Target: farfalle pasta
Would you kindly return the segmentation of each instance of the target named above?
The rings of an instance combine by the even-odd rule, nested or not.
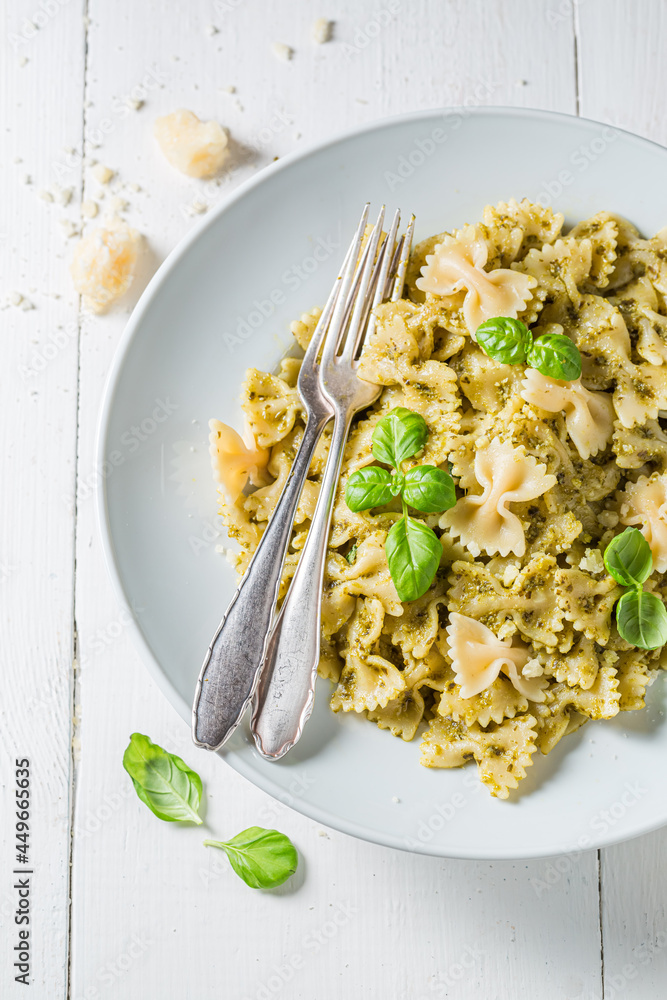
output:
[[[404,299],[378,307],[376,328],[361,357],[360,375],[384,387],[376,403],[356,418],[347,443],[333,513],[323,592],[320,675],[333,685],[332,711],[358,714],[384,731],[382,738],[421,739],[423,765],[449,769],[475,760],[480,779],[494,796],[507,798],[535,760],[585,723],[643,707],[647,689],[667,659],[661,649],[634,649],[617,632],[613,610],[623,589],[606,573],[603,556],[608,543],[628,525],[639,527],[651,547],[654,569],[645,587],[664,598],[667,591],[667,230],[645,240],[629,222],[605,211],[566,230],[563,216],[531,202],[511,200],[484,208],[480,222],[426,240],[413,250]],[[401,603],[388,568],[384,541],[400,514],[400,503],[353,512],[344,499],[351,474],[373,463],[372,434],[379,420],[397,406],[420,413],[430,430],[424,452],[404,465],[424,463],[452,472],[458,503],[443,514],[416,514],[439,535],[443,558],[429,591],[411,603]],[[231,536],[239,542],[238,569],[243,572],[273,511],[303,433],[304,417],[296,386],[299,361],[288,357],[275,374],[249,370],[241,402],[255,446],[227,437],[221,424],[213,427],[212,453],[218,477],[223,477],[224,441],[231,442],[237,497],[223,497],[221,510]],[[582,378],[569,382],[549,378],[534,369],[492,360],[474,339],[478,325],[498,315],[523,320],[536,338],[553,333],[571,338],[582,356]],[[316,450],[298,510],[283,573],[281,597],[287,590],[310,524],[330,441],[327,431]],[[291,325],[299,347],[306,348],[320,313],[313,309]],[[241,493],[237,486],[246,473],[252,482]]]

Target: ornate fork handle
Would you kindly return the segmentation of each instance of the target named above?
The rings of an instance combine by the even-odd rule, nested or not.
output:
[[[210,645],[198,680],[193,711],[193,735],[195,743],[210,750],[217,750],[236,728],[255,691],[277,600],[283,564],[300,495],[307,475],[314,450],[331,414],[311,412],[288,480],[258,547],[227,611]]]
[[[353,414],[352,410],[336,416],[328,458],[315,511],[297,569],[267,644],[264,663],[253,714],[252,727],[258,749],[265,756],[275,758],[283,756],[297,742],[312,711],[320,644],[320,602],[331,515],[343,457],[344,448]]]

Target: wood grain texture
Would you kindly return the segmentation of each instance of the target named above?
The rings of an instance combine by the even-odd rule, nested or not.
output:
[[[576,11],[581,89],[580,111],[582,115],[614,124],[663,144],[667,143],[667,125],[662,98],[667,84],[667,68],[664,61],[664,39],[667,28],[667,7],[658,0],[651,0],[640,7],[620,0],[589,0],[579,5]],[[667,873],[667,831],[663,830],[601,852],[601,903],[604,956],[605,996],[642,1000],[662,995],[667,981],[667,919],[663,889]],[[656,231],[665,224],[665,219],[656,219]],[[654,689],[648,696],[655,698],[660,694]]]
[[[35,820],[32,836],[39,881],[35,890],[34,993],[41,1000],[130,1000],[223,995],[233,1000],[366,998],[488,1000],[596,1000],[603,996],[599,909],[603,922],[605,995],[654,1000],[667,976],[667,920],[661,888],[667,865],[667,835],[661,832],[603,852],[600,872],[595,854],[516,864],[449,862],[381,849],[322,828],[251,786],[217,758],[194,751],[188,731],[145,672],[128,634],[129,612],[116,604],[104,569],[92,494],[102,472],[94,465],[94,444],[100,398],[113,353],[132,306],[157,265],[191,227],[199,209],[212,205],[276,156],[378,117],[441,105],[507,104],[582,113],[667,142],[661,99],[666,77],[659,56],[666,14],[664,2],[622,0],[339,0],[329,5],[299,0],[88,0],[88,22],[80,0],[60,4],[55,14],[34,16],[51,5],[21,0],[2,12],[0,207],[1,300],[16,288],[37,308],[0,310],[3,338],[0,473],[5,484],[0,522],[0,745],[3,750],[0,921],[3,945],[11,928],[11,829],[7,826],[13,756],[29,752],[34,764]],[[141,273],[126,300],[107,317],[80,316],[69,278],[60,218],[79,220],[81,178],[101,217],[118,210],[147,238]],[[183,756],[201,772],[209,795],[204,830],[159,823],[135,797],[120,763],[124,747],[136,729]],[[175,173],[158,154],[150,134],[154,117],[182,106],[228,125],[234,141],[234,168],[218,182],[193,182]],[[223,856],[200,845],[205,836],[226,836],[255,823],[286,830],[303,858],[295,884],[266,894],[250,890],[232,874]],[[70,794],[72,798],[73,849],[70,974],[68,970],[68,867]],[[36,191],[57,184],[75,189],[68,207],[41,201]],[[321,15],[335,21],[333,41],[319,47],[311,41],[312,23]],[[22,995],[2,955],[0,996]],[[90,170],[95,159],[116,171],[109,186],[100,186]],[[73,608],[80,646],[76,688],[72,676]],[[282,63],[270,50],[275,40],[294,47],[293,60]],[[75,767],[70,760],[73,694]],[[25,19],[44,20],[34,33]]]
[[[73,209],[44,201],[37,192],[58,183],[75,191],[80,187],[80,159],[75,158],[66,178],[58,178],[55,164],[65,158],[62,146],[79,144],[83,102],[83,5],[75,0],[45,21],[40,29],[26,22],[37,6],[24,1],[3,8],[0,68],[1,175],[0,230],[0,323],[2,330],[0,453],[1,508],[0,513],[0,744],[2,780],[0,850],[0,995],[9,1000],[26,994],[25,986],[15,981],[13,946],[19,941],[14,915],[19,900],[12,869],[23,867],[15,861],[15,758],[30,758],[31,782],[30,852],[32,919],[30,926],[34,995],[60,997],[66,993],[69,885],[69,799],[71,772],[71,698],[73,651],[73,573],[74,511],[71,502],[75,473],[77,397],[77,304],[66,269],[66,243],[59,220],[73,214]]]
[[[600,967],[596,858],[589,854],[545,890],[546,862],[506,865],[445,862],[388,851],[326,831],[258,791],[216,759],[193,750],[188,730],[156,691],[132,648],[103,571],[91,500],[79,499],[76,606],[82,657],[79,692],[82,755],[76,791],[72,943],[72,996],[157,997],[188,989],[188,995],[208,995],[215,983],[233,998],[389,995],[393,998],[513,996],[512,982],[528,983],[545,1000],[599,995]],[[571,111],[576,103],[572,23],[566,20],[555,33],[542,12],[530,22],[530,38],[516,26],[527,20],[527,2],[405,3],[387,18],[377,13],[391,5],[337,3],[334,41],[318,48],[309,40],[313,19],[323,11],[299,2],[221,4],[191,3],[177,20],[166,3],[108,5],[92,0],[90,14],[87,127],[91,126],[153,66],[161,81],[140,112],[117,119],[97,157],[118,171],[117,184],[139,182],[142,193],[127,192],[130,221],[148,235],[155,260],[161,259],[192,224],[183,213],[198,198],[211,203],[275,156],[358,123],[422,107],[463,103],[531,104]],[[119,762],[129,734],[136,728],[184,756],[202,771],[209,794],[207,831],[160,826],[130,791]],[[195,184],[173,173],[156,152],[149,132],[153,117],[182,105],[230,126],[239,164],[221,184]],[[269,894],[253,893],[231,874],[224,859],[201,847],[203,836],[230,834],[256,822],[286,830],[298,845],[303,861],[297,886]],[[79,481],[91,482],[95,416],[112,353],[126,316],[118,312],[102,319],[85,318],[81,355]],[[568,70],[555,80],[538,53],[548,44]],[[283,64],[270,51],[274,39],[295,47],[293,61]],[[235,95],[216,89],[235,85]],[[208,36],[209,22],[220,30]]]

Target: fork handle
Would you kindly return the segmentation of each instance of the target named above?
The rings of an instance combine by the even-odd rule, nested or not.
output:
[[[210,750],[218,750],[236,728],[254,693],[276,605],[285,555],[291,534],[295,514],[314,451],[325,426],[331,418],[330,414],[311,414],[308,418],[303,437],[283,492],[247,570],[208,649],[198,680],[193,707],[193,739],[196,744]]]
[[[297,742],[312,711],[319,658],[322,585],[332,510],[346,441],[353,413],[336,413],[331,445],[316,508],[298,566],[278,617],[268,640],[262,672],[255,701],[251,726],[257,749],[265,758],[278,759],[286,754]]]

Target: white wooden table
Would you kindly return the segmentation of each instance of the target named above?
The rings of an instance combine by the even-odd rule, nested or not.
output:
[[[110,186],[129,203],[125,216],[149,239],[150,256],[133,292],[134,302],[151,271],[193,225],[193,202],[212,204],[273,158],[349,126],[415,109],[469,103],[527,106],[579,113],[667,143],[665,43],[667,4],[661,0],[319,0],[13,0],[3,5],[0,57],[0,295],[2,328],[0,378],[0,731],[2,790],[0,817],[0,996],[54,1000],[160,1000],[167,998],[334,1000],[340,997],[421,1000],[434,997],[564,1000],[622,997],[635,1000],[663,997],[667,980],[667,830],[603,852],[545,861],[494,864],[443,861],[380,849],[321,828],[251,786],[218,759],[193,751],[188,729],[151,682],[127,636],[127,617],[113,597],[102,560],[91,492],[101,472],[94,467],[94,435],[102,386],[131,304],[100,319],[82,313],[67,272],[72,246],[61,220],[81,225],[81,200],[100,195],[88,163],[95,159],[117,171]],[[195,762],[209,790],[209,827],[230,835],[251,824],[275,825],[292,835],[305,860],[296,885],[268,894],[253,892],[200,846],[201,831],[159,823],[134,796],[121,765],[122,750],[135,729]],[[155,152],[151,132],[154,117],[182,106],[224,123],[246,155],[220,185],[189,182],[175,174]],[[31,993],[14,981],[15,922],[14,759],[29,757],[32,783]],[[311,26],[319,15],[335,20],[334,40],[318,47],[311,40]],[[73,191],[67,207],[39,196],[55,186]],[[270,50],[275,40],[294,47],[294,60],[282,63]]]

